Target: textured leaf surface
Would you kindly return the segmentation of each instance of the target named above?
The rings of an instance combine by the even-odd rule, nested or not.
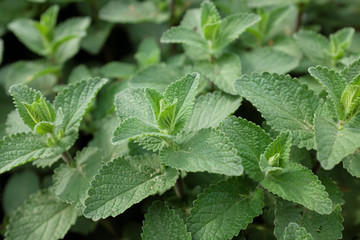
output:
[[[258,188],[253,190],[251,182],[236,178],[230,178],[229,180],[213,185],[198,197],[198,199],[194,202],[194,206],[190,213],[190,216],[187,220],[187,225],[190,232],[192,233],[193,239],[217,239],[221,240],[226,239],[230,239],[238,234],[241,229],[246,229],[247,225],[253,221],[253,218],[261,214],[264,206],[264,191]]]
[[[308,233],[304,227],[300,227],[297,223],[292,222],[285,228],[284,239],[285,240],[313,240],[312,235]]]
[[[327,117],[318,114],[315,118],[315,140],[317,148],[317,156],[320,162],[322,167],[327,170],[331,169],[337,164],[345,157],[349,155],[354,153],[356,149],[360,147],[360,128],[357,128],[347,125],[341,130],[339,130],[337,124]]]
[[[304,227],[307,231],[307,232],[311,234],[314,239],[321,240],[334,240],[342,238],[342,233],[343,227],[342,225],[343,219],[340,214],[341,214],[341,209],[338,205],[335,209],[331,214],[322,215],[298,205],[290,202],[278,199],[276,202],[275,218],[274,225],[275,223],[274,235],[279,239],[285,239],[282,237],[286,228],[290,222],[297,223],[300,227]]]
[[[306,86],[302,85],[295,79],[291,79],[291,77],[282,75],[265,73],[261,75],[254,73],[255,74],[242,76],[240,79],[235,82],[235,86],[240,95],[251,101],[262,114],[267,121],[275,130],[282,131],[292,131],[293,143],[301,147],[305,147],[309,149],[313,148],[314,143],[313,139],[314,135],[313,117],[318,105],[319,101],[318,97],[311,91],[308,90]]]
[[[170,239],[177,240],[191,240],[191,234],[187,230],[185,224],[175,212],[174,210],[170,210],[167,205],[160,201],[156,201],[148,208],[148,212],[145,215],[145,221],[143,221],[143,232],[141,236],[143,240],[166,240]]]
[[[353,176],[360,178],[360,151],[358,148],[354,153],[346,157],[342,160],[344,168]]]
[[[173,27],[168,30],[162,35],[161,40],[162,43],[180,43],[189,45],[195,47],[202,48],[206,48],[207,43],[206,42],[199,33],[187,28],[179,26],[180,27]]]
[[[34,133],[18,133],[13,135],[7,136],[2,140],[0,140],[0,173],[5,172],[15,167],[36,159],[50,157],[58,154],[64,151],[64,148],[59,146],[53,147],[49,147],[46,143],[46,136],[42,135],[37,135]]]
[[[225,135],[218,131],[210,128],[211,129],[203,129],[199,131],[179,136],[175,146],[165,148],[160,152],[160,156],[163,163],[176,169],[192,172],[206,171],[212,173],[216,173],[234,176],[240,176],[243,172],[243,168],[241,164],[241,159],[236,154],[236,150]]]
[[[264,153],[267,147],[272,141],[271,137],[262,129],[258,126],[244,119],[231,116],[223,121],[220,127],[220,129],[230,140],[234,145],[237,150],[237,155],[241,158],[242,162],[245,171],[253,180],[258,181],[263,179],[264,175],[259,166],[260,159],[260,155]]]
[[[111,216],[115,217],[123,212],[134,204],[139,202],[149,196],[168,189],[174,185],[178,176],[178,172],[172,168],[162,169],[160,162],[157,156],[144,155],[142,156],[125,158],[121,157],[104,165],[91,183],[91,187],[88,192],[88,196],[85,203],[84,215],[95,220]]]
[[[271,192],[285,199],[301,204],[307,208],[315,211],[321,214],[330,214],[332,211],[332,201],[328,198],[328,194],[325,190],[325,188],[320,181],[317,176],[313,174],[310,170],[303,166],[299,164],[294,163],[290,163],[280,172],[282,173],[270,174],[261,181],[260,184]]]
[[[338,114],[339,118],[342,118],[344,113],[343,108],[341,104],[341,97],[346,87],[347,83],[346,79],[337,72],[336,72],[325,67],[317,66],[318,67],[313,67],[309,68],[309,72],[315,79],[321,83],[331,98]]]
[[[208,60],[199,62],[196,64],[196,68],[204,75],[208,78],[217,86],[222,90],[233,95],[237,95],[237,91],[235,90],[234,85],[235,80],[241,76],[241,64],[240,60],[238,56],[234,54],[226,54],[217,59],[214,59],[213,63],[210,63]]]
[[[191,115],[185,126],[185,131],[196,131],[201,129],[210,127],[215,128],[219,126],[220,122],[224,120],[228,116],[236,111],[240,105],[242,99],[238,96],[234,96],[220,92],[215,92],[213,93],[209,93],[196,99],[194,107]]]
[[[83,80],[69,85],[61,92],[57,95],[53,104],[56,111],[61,107],[64,119],[60,127],[64,130],[65,134],[68,134],[72,131],[77,132],[81,122],[82,118],[89,106],[91,102],[95,97],[97,93],[100,89],[107,81],[106,79],[95,78],[93,79]]]
[[[358,59],[351,64],[347,66],[341,71],[341,75],[344,76],[344,77],[348,83],[352,81],[356,77],[360,74],[360,59]]]
[[[57,199],[55,195],[48,191],[43,191],[33,195],[13,213],[10,217],[9,223],[6,234],[6,239],[19,240],[27,239],[48,240],[54,240],[63,238],[73,223],[74,224],[78,214],[77,210],[71,205],[64,203]]]
[[[75,158],[76,168],[71,167],[67,164],[63,164],[56,168],[53,175],[54,189],[55,193],[61,200],[76,206],[77,207],[82,207],[87,191],[90,187],[90,182],[96,174],[102,165],[102,153],[99,149],[95,148],[86,148],[79,152],[78,152]]]

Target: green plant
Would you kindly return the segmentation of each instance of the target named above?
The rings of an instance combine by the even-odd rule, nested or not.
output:
[[[7,239],[107,239],[285,239],[349,239],[358,237],[360,157],[360,57],[358,25],[324,24],[319,16],[325,2],[332,8],[338,1],[280,1],[275,0],[229,1],[219,0],[209,1],[161,0],[78,1],[42,0],[31,3],[25,1],[16,7],[9,1],[0,4],[0,64],[6,64],[0,70],[1,97],[0,136],[0,181],[3,187],[3,222],[0,226],[0,233]],[[16,37],[29,51],[30,61],[17,57],[9,61],[11,37]],[[348,10],[358,4],[342,2],[339,19],[351,20]],[[11,17],[1,12],[28,11],[27,18]],[[120,56],[111,51],[119,45],[130,50]],[[63,14],[71,9],[81,16],[69,19]],[[119,33],[123,42],[114,44]],[[316,23],[323,27],[321,34]]]

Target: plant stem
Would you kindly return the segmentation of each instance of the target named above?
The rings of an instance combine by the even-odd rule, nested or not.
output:
[[[316,161],[313,166],[311,170],[312,170],[312,171],[316,176],[316,174],[320,168],[321,166],[319,161]]]
[[[63,160],[70,166],[74,168],[76,167],[76,163],[75,162],[71,156],[68,151],[66,151],[61,154],[63,155],[61,155]]]
[[[181,199],[183,199],[184,195],[184,191],[182,178],[180,175],[176,182],[174,186],[174,189],[177,196]]]
[[[301,2],[298,6],[299,12],[298,12],[296,24],[295,28],[295,32],[298,32],[301,26],[302,20],[303,12],[305,5],[302,3]]]
[[[169,7],[170,16],[169,18],[170,26],[174,26],[175,20],[175,0],[170,0]]]

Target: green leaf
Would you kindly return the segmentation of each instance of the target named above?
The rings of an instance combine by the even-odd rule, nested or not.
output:
[[[165,21],[169,18],[168,12],[162,12],[158,10],[154,2],[155,1],[147,1],[143,2],[124,0],[115,0],[108,2],[105,6],[100,9],[99,16],[100,19],[110,22],[119,23],[131,23],[150,22],[161,23]]]
[[[97,55],[102,49],[104,45],[110,34],[113,27],[113,24],[101,21],[98,21],[91,25],[88,30],[86,35],[81,41],[81,48],[93,55]]]
[[[208,60],[197,62],[195,66],[197,70],[201,72],[201,74],[205,76],[211,80],[214,84],[222,90],[228,93],[233,95],[237,95],[237,91],[235,90],[234,85],[235,80],[241,76],[241,64],[240,60],[238,56],[234,54],[224,54],[219,58],[215,58],[213,62],[209,62]]]
[[[327,53],[328,52],[330,48],[330,44],[329,40],[322,35],[310,30],[300,30],[299,32],[295,34],[295,38],[307,57],[315,64],[328,65],[330,65],[329,57]]]
[[[327,170],[331,169],[337,164],[345,157],[349,155],[354,153],[360,146],[360,128],[349,125],[345,125],[345,127],[340,130],[338,124],[333,122],[328,116],[323,116],[319,114],[315,116],[315,138],[317,153],[317,157],[320,162],[322,167]]]
[[[230,43],[239,37],[239,35],[243,33],[246,29],[256,23],[261,19],[258,15],[251,13],[237,13],[232,15],[231,15],[221,20],[221,21],[218,34],[217,34],[216,38],[212,43],[212,48],[217,50],[218,51],[222,49],[228,45]]]
[[[143,221],[143,231],[140,237],[144,240],[166,240],[170,239],[177,240],[191,240],[191,234],[187,230],[185,225],[178,215],[176,215],[175,211],[169,209],[167,205],[159,201],[155,201],[148,209],[148,211],[145,215],[145,221]]]
[[[28,48],[35,53],[41,55],[41,56],[45,56],[48,54],[48,50],[43,41],[40,33],[36,27],[35,25],[35,21],[28,19],[23,19],[19,18],[11,22],[8,26],[9,30],[13,32],[18,39]]]
[[[208,129],[202,129],[198,132],[184,133],[177,136],[175,145],[162,149],[160,156],[163,164],[170,166],[176,169],[192,172],[197,172],[206,171],[212,173],[217,173],[232,176],[238,176],[243,173],[243,169],[240,158],[237,157],[236,150],[225,135],[216,130],[210,128]]]
[[[304,227],[308,233],[312,235],[314,239],[321,240],[338,239],[342,239],[342,233],[343,227],[342,225],[343,219],[341,216],[341,207],[337,206],[331,214],[327,215],[328,214],[322,215],[320,214],[293,203],[278,199],[276,201],[275,219],[274,224],[275,224],[274,235],[279,239],[285,239],[281,236],[283,236],[286,228],[290,222],[298,223],[299,227]]]
[[[168,135],[161,133],[157,126],[151,124],[135,118],[129,118],[120,123],[120,124],[115,130],[113,134],[112,142],[113,144],[117,144],[125,142],[129,140],[133,140],[144,136],[168,136]]]
[[[191,113],[196,95],[199,82],[199,74],[195,73],[191,73],[193,74],[188,74],[182,78],[173,83],[165,90],[164,95],[164,99],[169,103],[174,103],[174,101],[178,101],[177,102],[174,113],[175,115],[174,130],[171,134],[176,134],[183,128]]]
[[[354,34],[355,30],[353,28],[349,27],[348,28],[344,28],[339,30],[333,34],[330,35],[330,48],[332,55],[333,58],[338,59],[342,57],[347,49],[350,47]]]
[[[68,78],[68,80],[67,84],[68,84],[83,80],[84,79],[92,78],[93,76],[93,75],[91,71],[84,63],[73,68]]]
[[[34,133],[18,133],[13,135],[7,136],[2,140],[0,140],[0,174],[4,172],[8,171],[15,167],[26,163],[36,159],[43,158],[51,157],[58,154],[63,152],[65,149],[60,146],[49,147],[47,144],[47,137],[44,135],[38,135]]]
[[[171,168],[163,169],[157,156],[145,155],[142,156],[125,158],[121,157],[111,162],[109,162],[101,168],[91,183],[91,187],[88,192],[88,196],[85,202],[85,208],[83,212],[85,216],[91,218],[95,221],[101,218],[105,218],[109,216],[115,217],[123,212],[134,204],[139,202],[149,196],[166,190],[174,185],[178,176],[178,172]]]
[[[268,160],[269,165],[284,168],[287,164],[289,162],[290,152],[291,143],[292,139],[292,136],[290,132],[281,132],[276,139],[269,144],[264,153],[264,157]],[[279,154],[278,162],[276,163],[270,161],[270,159],[276,155],[277,154]]]
[[[230,95],[222,92],[215,92],[211,93],[208,93],[196,99],[195,102],[192,113],[184,128],[187,132],[193,131],[197,131],[201,129],[210,127],[217,128],[224,119],[236,111],[240,105],[241,101],[241,97],[235,96]]]
[[[106,79],[94,78],[93,79],[83,80],[69,85],[61,92],[57,95],[55,99],[53,104],[56,111],[61,107],[64,119],[59,127],[63,130],[66,135],[73,131],[77,133],[81,121],[83,116],[87,110],[90,104],[95,97],[97,93],[100,89],[107,81]]]
[[[298,203],[302,205],[311,210],[313,210],[321,214],[330,214],[332,211],[332,201],[328,198],[328,194],[325,190],[325,187],[321,183],[317,176],[313,174],[310,170],[303,166],[299,164],[293,163],[289,163],[282,171],[281,173],[271,173],[260,182],[260,184],[271,192],[279,196],[284,199]]]
[[[200,34],[190,29],[180,26],[178,27],[173,27],[164,32],[160,40],[162,44],[163,43],[179,43],[184,44],[195,47],[205,49],[207,48],[207,44]]]
[[[50,191],[42,191],[33,195],[10,216],[9,224],[5,235],[6,239],[20,240],[25,239],[54,240],[63,238],[72,225],[75,223],[78,213],[76,209],[71,205],[64,203],[59,200]]]
[[[359,59],[355,61],[351,64],[347,66],[341,71],[341,75],[345,78],[348,83],[353,81],[360,73],[360,57]]]
[[[312,236],[309,232],[308,234],[306,230],[304,227],[300,227],[297,223],[291,222],[290,222],[288,226],[285,228],[284,239],[285,240],[313,240]]]
[[[289,76],[275,74],[263,73],[262,75],[255,73],[251,75],[245,75],[235,82],[235,87],[240,95],[247,99],[259,110],[271,127],[278,131],[291,131],[293,138],[293,143],[300,147],[305,147],[308,149],[314,148],[314,129],[313,122],[314,114],[320,101],[318,97],[313,92],[308,90],[306,86],[300,84],[297,79],[293,79]]]
[[[36,173],[30,170],[26,170],[21,172],[16,173],[10,177],[10,178],[7,182],[3,191],[2,204],[6,214],[8,215],[15,210],[22,203],[28,198],[30,194],[35,193],[39,190],[40,186],[39,182],[39,178]]]
[[[230,140],[234,145],[237,150],[237,155],[241,158],[242,164],[244,167],[245,173],[249,175],[254,181],[260,181],[263,179],[264,175],[259,166],[260,157],[265,151],[267,147],[272,141],[271,137],[262,129],[258,126],[253,123],[241,118],[236,118],[235,116],[231,116],[223,121],[221,124],[220,129]]]
[[[48,29],[49,33],[55,28],[58,16],[59,9],[60,9],[58,5],[54,5],[50,7],[49,7],[45,12],[41,14],[40,19],[40,24]]]
[[[24,122],[20,116],[17,110],[13,110],[8,114],[6,122],[6,126],[5,131],[7,135],[11,135],[11,134],[31,132],[32,131]]]
[[[215,4],[213,2],[209,1],[203,1],[203,2],[201,5],[201,27],[203,27],[208,24],[211,24],[216,23],[220,21],[220,15],[216,8]]]
[[[85,200],[87,191],[90,187],[90,182],[95,175],[96,175],[102,164],[102,152],[97,148],[84,148],[82,151],[77,153],[75,158],[76,164],[76,168],[72,167],[67,164],[62,164],[54,170],[53,180],[54,184],[54,191],[57,196],[63,201],[76,206],[78,208],[82,208]]]
[[[187,225],[190,232],[192,233],[193,239],[217,239],[221,240],[226,239],[231,239],[239,234],[240,230],[246,229],[248,224],[252,222],[253,218],[261,214],[264,206],[264,194],[262,189],[257,188],[253,191],[253,184],[248,180],[236,178],[231,178],[225,181],[222,181],[215,185],[213,185],[202,193],[194,203],[194,206],[190,212],[190,216],[187,220]]]
[[[282,74],[287,73],[296,68],[299,64],[299,58],[279,50],[274,47],[263,47],[261,48],[257,48],[251,51],[241,53],[240,57],[242,60],[242,65],[243,73],[249,74],[255,72],[260,72],[258,73],[266,72],[277,73]]]
[[[347,121],[353,118],[356,114],[360,112],[360,76],[359,76],[355,78],[346,86],[341,96],[341,103],[344,109],[345,121]]]
[[[358,148],[353,154],[349,155],[342,160],[343,164],[343,166],[351,175],[355,177],[360,178],[360,152]]]
[[[136,66],[132,64],[128,63],[118,62],[114,61],[106,64],[100,69],[100,72],[106,77],[110,78],[127,79],[134,74],[136,70]],[[144,87],[146,86],[141,86]]]
[[[148,38],[144,40],[143,40],[140,45],[135,55],[134,56],[137,61],[139,66],[143,68],[159,63],[160,61],[161,56],[160,55],[161,53],[157,43],[154,38]]]
[[[342,105],[341,107],[341,97],[346,87],[347,83],[346,79],[342,77],[339,73],[333,70],[331,70],[325,67],[317,66],[318,67],[313,67],[309,68],[309,72],[311,76],[312,76],[319,82],[320,82],[325,89],[329,95],[336,109],[338,115],[340,119],[343,119],[344,115],[344,110]]]
[[[165,102],[164,100],[160,101],[160,111],[158,114],[158,121],[157,119],[158,127],[163,131],[167,132],[171,134],[175,129],[176,117],[175,113],[177,105],[177,100],[176,98],[172,104],[162,104]],[[165,105],[165,107],[161,106],[164,105]]]

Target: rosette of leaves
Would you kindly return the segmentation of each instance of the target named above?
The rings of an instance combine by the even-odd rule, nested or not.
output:
[[[69,85],[58,94],[52,104],[38,91],[32,89],[24,85],[13,85],[10,89],[17,111],[24,123],[31,129],[25,133],[18,133],[4,137],[0,142],[0,173],[8,171],[15,167],[37,159],[44,159],[57,157],[61,154],[65,161],[74,167],[75,163],[69,157],[67,151],[74,143],[77,138],[81,119],[100,88],[106,83],[106,79],[95,78],[93,79],[83,80]]]
[[[230,176],[239,176],[244,172],[240,159],[236,154],[236,150],[223,133],[215,129],[224,118],[234,112],[240,106],[241,98],[218,92],[208,94],[195,100],[196,92],[199,81],[199,74],[193,73],[187,75],[168,86],[162,94],[153,89],[147,88],[126,89],[115,96],[116,113],[120,121],[119,126],[114,130],[112,142],[118,144],[133,140],[148,151],[148,153],[132,157],[121,157],[104,165],[91,183],[91,187],[85,200],[84,215],[95,220],[120,214],[132,205],[153,194],[162,192],[174,185],[179,174],[178,170],[190,172],[206,172],[222,174]]]

